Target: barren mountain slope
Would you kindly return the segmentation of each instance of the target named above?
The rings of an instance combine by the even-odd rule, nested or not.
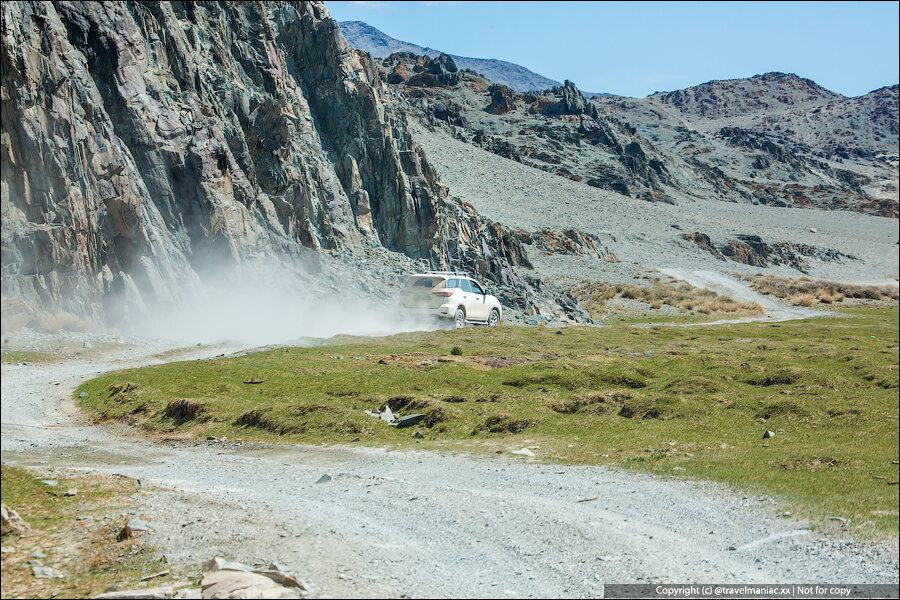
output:
[[[810,80],[792,74],[768,73],[750,78],[710,82],[682,90],[656,93],[646,98],[648,102],[673,108],[679,116],[701,131],[711,132],[724,126],[737,126],[799,142],[841,157],[852,155],[872,157],[879,153],[898,154],[898,85],[885,87],[855,98],[849,98],[825,89]]]
[[[506,85],[518,91],[544,90],[559,85],[559,82],[535,73],[520,65],[496,59],[473,58],[451,55],[460,69],[470,69],[498,83]],[[441,55],[441,51],[398,40],[361,21],[345,21],[339,23],[342,33],[351,47],[370,53],[374,58],[384,58],[396,52],[404,52],[435,57]]]
[[[588,185],[649,201],[683,204],[700,198],[785,207],[818,207],[897,217],[896,160],[888,156],[838,156],[783,136],[777,137],[738,127],[743,115],[768,110],[786,93],[781,78],[764,84],[772,87],[734,104],[731,97],[717,99],[720,125],[711,130],[701,130],[690,121],[701,117],[654,99],[639,100],[612,96],[588,101],[570,81],[544,94],[522,94],[472,73],[459,71],[450,57],[431,58],[399,53],[381,61],[382,76],[408,103],[408,110],[430,126],[442,128],[452,136],[512,160]],[[817,102],[837,96],[807,81],[797,104]],[[689,94],[683,106],[705,105]]]
[[[451,193],[474,205],[484,215],[508,226],[528,231],[574,227],[588,235],[597,236],[606,251],[602,257],[546,252],[528,245],[530,260],[540,276],[568,283],[582,279],[625,282],[655,269],[666,269],[760,272],[768,270],[800,276],[797,266],[812,277],[864,282],[882,282],[898,273],[898,233],[896,220],[853,212],[771,207],[706,199],[672,205],[664,203],[652,203],[586,185],[513,161],[454,138],[443,128],[420,125],[411,129]],[[770,250],[764,261],[741,261],[752,255],[753,247],[763,250],[762,245]],[[745,246],[752,251],[748,256],[737,252]],[[791,256],[801,262],[786,262],[782,257]],[[708,244],[698,243],[703,236]]]

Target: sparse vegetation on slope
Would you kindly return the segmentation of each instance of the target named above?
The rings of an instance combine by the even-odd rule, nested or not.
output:
[[[41,476],[22,468],[2,465],[2,503],[17,511],[31,530],[25,536],[17,533],[3,534],[2,541],[3,548],[14,548],[14,553],[4,551],[2,561],[2,597],[61,598],[86,598],[102,592],[112,584],[136,585],[142,576],[161,569],[153,552],[134,538],[116,542],[116,533],[124,523],[124,519],[107,518],[110,511],[119,509],[135,491],[135,483],[128,478],[92,476],[56,480],[56,485],[48,485]],[[38,562],[52,569],[53,578],[36,578],[26,561]],[[38,561],[32,555],[37,552],[46,555]],[[66,495],[70,488],[76,488],[76,495]]]
[[[422,413],[420,447],[440,448],[451,441],[500,452],[531,445],[540,458],[581,463],[614,463],[666,474],[711,479],[776,494],[821,522],[834,515],[851,519],[862,533],[896,533],[898,493],[888,482],[897,480],[898,412],[898,309],[894,308],[853,309],[846,318],[685,328],[668,327],[476,328],[408,334],[376,339],[340,338],[320,347],[279,349],[206,361],[181,362],[105,374],[78,387],[79,403],[99,419],[124,421],[166,437],[218,438],[327,443],[410,444],[414,430],[393,428],[363,412],[386,404],[401,414]],[[766,429],[775,432],[774,439],[761,438]]]
[[[753,288],[760,293],[774,296],[788,301],[795,305],[809,307],[819,304],[827,304],[840,303],[848,299],[877,300],[897,300],[900,296],[897,286],[858,285],[803,277],[798,278],[768,274],[764,275],[737,275],[752,283]]]
[[[664,305],[668,305],[690,314],[699,313],[703,315],[722,314],[763,314],[763,309],[758,303],[737,301],[706,289],[693,287],[689,283],[665,281],[659,278],[652,278],[650,287],[631,284],[615,284],[600,282],[586,282],[572,288],[572,293],[588,311],[592,318],[598,319],[608,314],[607,301],[617,298],[637,300],[646,304],[653,310],[659,310]]]

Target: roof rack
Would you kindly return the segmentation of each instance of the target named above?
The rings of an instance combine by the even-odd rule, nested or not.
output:
[[[470,277],[469,273],[464,271],[437,271],[431,270],[433,271],[428,271],[423,274],[428,275],[444,275],[457,276]]]

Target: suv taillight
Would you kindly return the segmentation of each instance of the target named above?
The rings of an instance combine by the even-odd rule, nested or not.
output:
[[[435,295],[439,295],[441,296],[448,297],[452,296],[453,292],[452,291],[448,291],[440,290],[442,291],[437,291],[431,292]]]

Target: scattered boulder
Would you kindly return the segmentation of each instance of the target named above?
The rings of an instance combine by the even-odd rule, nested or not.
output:
[[[201,582],[202,598],[216,599],[223,598],[298,598],[300,595],[265,576],[250,572],[226,570],[220,570],[205,574]]]
[[[32,566],[32,573],[35,578],[42,579],[52,579],[54,576],[54,572],[52,568],[44,566]]]
[[[252,569],[245,565],[227,561],[219,556],[203,564],[202,569],[204,575],[201,581],[201,598],[300,598],[300,591],[309,591],[308,585],[287,572],[279,565],[272,563],[265,569]]]
[[[770,430],[766,430],[763,435],[763,439],[767,439],[772,438],[775,436],[775,432],[774,432]]]
[[[24,535],[31,531],[30,527],[19,515],[15,510],[8,508],[4,503],[0,507],[2,511],[2,534],[6,535],[10,533],[16,533],[20,535]]]

